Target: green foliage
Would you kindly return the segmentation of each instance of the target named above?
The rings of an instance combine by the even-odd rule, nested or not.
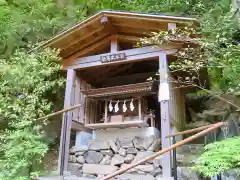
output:
[[[186,71],[190,76],[183,79],[179,77],[178,81],[186,85],[195,84],[198,80],[198,86],[200,82],[199,76],[201,68],[207,68],[209,73],[212,86],[212,89],[223,92],[235,91],[240,89],[240,63],[239,59],[240,51],[240,43],[239,45],[240,37],[239,33],[240,31],[240,26],[239,19],[233,17],[233,13],[231,11],[231,2],[223,0],[208,7],[204,4],[200,5],[209,8],[198,13],[201,26],[199,32],[191,28],[179,29],[172,31],[159,31],[159,32],[150,34],[150,37],[144,38],[142,40],[142,44],[150,44],[157,45],[170,42],[186,40],[191,41],[191,43],[198,44],[198,48],[189,46],[181,49],[178,53],[174,54],[178,57],[177,61],[173,62],[170,66],[173,72],[178,71]],[[201,33],[201,39],[197,34]],[[200,84],[204,89],[204,84]],[[195,7],[195,5],[191,4]]]
[[[193,43],[197,44],[199,46],[194,48],[190,47],[183,48],[175,54],[178,58],[170,67],[173,72],[180,71],[184,71],[189,74],[188,77],[178,77],[177,82],[182,85],[194,85],[202,89],[207,88],[200,81],[200,69],[205,68],[208,70],[212,87],[211,91],[207,90],[205,91],[212,94],[239,91],[240,89],[240,34],[240,20],[233,16],[233,12],[231,12],[231,1],[221,0],[208,5],[207,1],[199,1],[204,9],[199,8],[198,12],[193,9],[189,10],[191,14],[197,13],[201,25],[200,29],[195,32],[190,29],[178,29],[174,31],[161,31],[157,33],[150,34],[150,37],[142,39],[142,43],[145,44],[159,45],[160,44],[189,39]],[[217,175],[221,172],[240,166],[240,138],[238,137],[219,142],[206,146],[206,151],[201,156],[198,162],[194,168],[205,176],[213,176]],[[195,2],[191,7],[195,7],[198,3]],[[201,37],[195,35],[200,33]],[[185,32],[186,30],[189,34]]]
[[[240,60],[239,62],[240,48],[240,43],[239,45],[240,36],[236,36],[240,33],[240,26],[239,19],[233,17],[233,13],[231,11],[231,4],[227,1],[220,1],[220,3],[215,5],[215,7],[201,17],[201,31],[203,35],[201,42],[207,56],[208,65],[208,69],[213,87],[214,88],[219,89],[224,92],[238,89],[240,76],[239,77]]]
[[[64,84],[63,80],[59,73],[60,68],[59,61],[58,52],[46,49],[42,51],[29,54],[23,51],[17,51],[8,61],[2,60],[0,62],[0,80],[1,84],[0,95],[0,124],[1,122],[0,141],[0,170],[0,179],[4,180],[21,179],[28,177],[33,173],[31,168],[33,164],[41,162],[41,159],[47,150],[47,141],[44,141],[44,132],[43,128],[47,121],[41,122],[37,122],[36,119],[51,112],[53,109],[52,99],[56,99],[61,98],[60,93]]]
[[[0,5],[0,55],[3,57],[8,57],[18,48],[26,48],[30,49],[33,44],[40,42],[49,38],[64,30],[74,24],[78,21],[82,20],[85,16],[80,12],[80,8],[81,7],[77,6],[72,10],[76,13],[74,17],[68,17],[67,13],[67,9],[60,9],[54,1],[50,0],[12,0]]]
[[[227,170],[240,167],[240,137],[233,137],[235,138],[230,138],[222,141],[213,143],[208,145],[205,147],[205,151],[199,158],[197,163],[194,168],[205,176],[212,177],[210,176],[215,176]]]

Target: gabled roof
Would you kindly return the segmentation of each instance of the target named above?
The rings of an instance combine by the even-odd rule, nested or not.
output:
[[[93,45],[98,42],[103,40],[109,36],[114,34],[125,35],[130,36],[141,37],[145,34],[150,32],[168,28],[168,23],[176,23],[178,28],[179,27],[198,23],[195,18],[182,17],[157,14],[146,14],[129,12],[109,11],[102,11],[79,23],[42,44],[41,47],[49,46],[55,48],[60,48],[61,52],[60,55],[65,59],[86,48]]]

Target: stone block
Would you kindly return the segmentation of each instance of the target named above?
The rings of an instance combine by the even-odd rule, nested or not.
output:
[[[118,170],[118,167],[110,165],[106,165],[92,164],[83,164],[82,170],[84,172],[82,173],[95,175],[101,174],[102,175],[107,175],[112,173]]]
[[[123,148],[127,148],[125,149],[129,148],[133,148],[134,147],[133,142],[133,138],[120,138],[118,139],[119,145]]]
[[[192,170],[188,167],[177,167],[178,180],[201,180],[201,178],[196,172]]]
[[[76,152],[86,152],[88,150],[88,146],[86,145],[83,145],[75,147],[76,148]]]
[[[105,156],[104,156],[100,163],[102,165],[110,165],[111,163],[111,157],[107,155]]]
[[[77,152],[76,151],[75,156],[81,156],[85,154],[87,152]]]
[[[152,164],[147,164],[149,165],[139,165],[136,167],[134,168],[138,171],[149,173],[153,172],[155,168],[154,167]]]
[[[118,178],[118,180],[154,180],[154,177],[153,176],[148,174],[149,175],[134,174],[130,173],[132,174],[128,173],[127,173],[120,175]]]
[[[136,136],[133,140],[133,141],[135,148],[139,149],[140,150],[147,150],[153,143],[156,138],[155,136],[142,137]]]
[[[143,127],[139,128],[111,128],[103,130],[101,129],[96,129],[95,132],[96,137],[97,137],[100,139],[112,139],[114,140],[118,138],[127,138],[137,136],[149,136],[154,135],[157,137],[161,136],[160,135],[160,133],[158,129],[154,127]]]
[[[88,151],[88,152],[84,154],[84,158],[87,163],[90,164],[99,164],[103,157],[104,156],[100,153],[95,151]]]
[[[99,174],[98,173],[97,179],[101,179],[104,178],[105,175]]]
[[[89,149],[91,150],[98,151],[102,150],[106,150],[110,149],[110,146],[108,142],[103,140],[91,140],[87,143],[89,143],[88,146],[89,144]]]
[[[134,160],[135,156],[133,154],[129,154],[125,157],[124,162],[125,163],[129,164]]]
[[[111,156],[113,156],[113,154],[112,150],[101,150],[101,152],[100,150],[101,154]]]
[[[121,156],[126,157],[127,154],[125,149],[121,148],[120,148],[118,152]]]
[[[139,151],[135,148],[128,148],[127,150],[127,154],[132,154],[136,155],[138,152]]]
[[[156,151],[160,150],[161,146],[161,142],[160,138],[156,139],[154,141],[147,150],[150,151],[156,152]]]
[[[76,163],[76,159],[75,155],[69,155],[69,157],[68,162],[75,163]]]
[[[222,180],[240,180],[240,169],[232,169],[227,171],[223,173],[222,174]]]
[[[86,152],[88,150],[88,146],[87,145],[83,145],[81,146],[72,146],[74,147],[70,148],[69,152],[71,153],[69,154],[75,154],[77,152]]]
[[[127,171],[127,172],[131,173],[133,172],[137,172],[141,173],[139,172],[150,173],[155,171],[153,170],[155,170],[153,165],[151,164],[147,164],[149,165],[139,165]],[[131,165],[129,164],[123,164],[122,163],[121,168],[125,168]]]
[[[124,163],[124,157],[120,156],[122,155],[116,154],[115,154],[112,159],[111,161],[111,165],[115,166],[116,165],[120,165]]]
[[[182,146],[178,148],[177,149],[177,153],[182,154],[193,154],[197,155],[201,154],[204,150],[204,145],[202,144],[187,144]]]
[[[94,179],[96,179],[96,176],[94,175],[88,174],[84,174],[83,173],[82,178],[85,178],[85,180]]]
[[[172,177],[162,177],[162,175],[160,175],[156,177],[155,176],[155,180],[174,180],[174,178]]]
[[[161,167],[162,165],[162,160],[163,156],[159,156],[155,158],[152,160],[152,161],[155,168]]]
[[[116,153],[117,153],[120,147],[119,148],[119,144],[118,146],[114,140],[109,140],[108,142],[112,150]]]
[[[151,155],[155,153],[151,151],[141,151],[139,152],[138,152],[134,160],[133,159],[133,163],[137,162],[142,159]],[[153,161],[148,161],[151,162]]]
[[[196,161],[198,157],[197,155],[189,154],[176,154],[177,164],[183,166],[190,166],[194,164],[195,164]]]
[[[75,146],[74,146],[70,148],[69,151],[70,154],[75,154],[76,153]]]
[[[150,174],[154,176],[155,177],[162,175],[162,169],[160,168],[155,168],[154,166],[154,172],[153,170]]]
[[[68,163],[67,169],[71,174],[72,175],[81,176],[82,175],[81,170],[83,165],[82,164],[74,163]]]
[[[79,177],[75,175],[72,175],[64,177],[64,180],[79,180]],[[63,180],[60,178],[58,179],[53,179],[56,180]],[[50,180],[52,179],[48,179],[46,180]]]
[[[85,160],[83,156],[78,156],[76,160],[78,163],[83,164],[85,163]]]

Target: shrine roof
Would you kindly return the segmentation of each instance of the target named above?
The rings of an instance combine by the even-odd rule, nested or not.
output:
[[[65,59],[71,56],[77,52],[83,50],[88,47],[114,34],[127,35],[127,36],[142,37],[144,34],[164,29],[168,29],[168,23],[176,23],[178,27],[183,27],[189,25],[198,24],[197,20],[194,18],[175,16],[171,16],[160,14],[147,14],[130,12],[114,11],[102,11],[98,13],[79,23],[56,36],[43,43],[40,47],[51,47],[60,49],[60,55]]]

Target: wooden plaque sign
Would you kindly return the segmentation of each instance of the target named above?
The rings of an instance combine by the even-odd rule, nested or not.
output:
[[[116,54],[112,54],[103,56],[100,57],[100,61],[103,63],[106,63],[114,61],[118,61],[126,59],[126,54],[124,53],[120,53]]]

